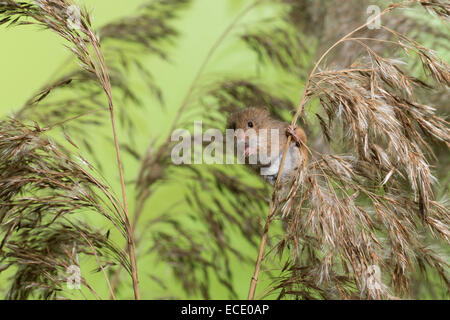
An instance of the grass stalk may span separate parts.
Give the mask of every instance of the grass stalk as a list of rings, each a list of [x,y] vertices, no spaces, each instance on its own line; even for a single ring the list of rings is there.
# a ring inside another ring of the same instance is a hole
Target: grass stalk
[[[256,262],[254,272],[251,278],[250,289],[249,288],[248,300],[254,300],[257,285],[265,248],[270,227],[272,221],[277,208],[278,208],[278,200],[276,196],[281,177],[281,173],[285,163],[288,149],[292,139],[290,135],[285,146],[276,182],[274,186],[271,203],[270,204],[266,221],[263,234],[261,238]],[[395,5],[390,6],[376,16],[369,20],[364,24],[350,32],[335,43],[327,50],[322,55],[314,66],[306,82],[299,105],[291,123],[294,127],[303,111],[307,100],[306,96],[310,82],[316,71],[326,56],[336,47],[352,35],[378,19],[382,16],[400,6],[404,3],[393,6]]]

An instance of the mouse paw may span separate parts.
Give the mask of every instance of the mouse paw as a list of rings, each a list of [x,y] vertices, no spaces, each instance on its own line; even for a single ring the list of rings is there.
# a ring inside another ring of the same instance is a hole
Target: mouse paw
[[[302,140],[300,136],[298,135],[297,130],[296,132],[297,127],[294,127],[290,125],[286,130],[289,135],[291,135],[293,140],[300,145],[302,145]]]

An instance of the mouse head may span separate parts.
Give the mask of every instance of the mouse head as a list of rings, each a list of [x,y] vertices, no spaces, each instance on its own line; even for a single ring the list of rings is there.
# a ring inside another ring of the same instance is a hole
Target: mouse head
[[[246,145],[245,154],[247,156],[257,152],[258,146],[254,146],[257,148],[249,148],[249,140],[256,137],[261,129],[267,129],[267,124],[270,118],[270,112],[264,108],[260,108],[250,107],[233,113],[228,117],[227,124],[227,129],[232,129],[235,131],[234,135],[238,143],[242,143]]]
[[[227,129],[231,129],[236,130],[241,129],[245,133],[251,129],[257,133],[259,129],[264,129],[268,119],[270,118],[270,112],[264,108],[259,108],[251,107],[241,110],[237,111],[233,113],[228,117],[227,124]]]

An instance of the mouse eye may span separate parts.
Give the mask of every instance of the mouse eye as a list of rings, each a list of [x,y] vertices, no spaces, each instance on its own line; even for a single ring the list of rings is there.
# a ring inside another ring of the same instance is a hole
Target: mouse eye
[[[251,128],[253,128],[254,125],[253,122],[249,121],[248,123],[248,127]]]

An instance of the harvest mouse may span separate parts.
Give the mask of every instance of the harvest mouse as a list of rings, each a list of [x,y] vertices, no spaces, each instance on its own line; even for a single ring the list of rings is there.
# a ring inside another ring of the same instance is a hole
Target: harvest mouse
[[[292,136],[291,142],[289,146],[282,172],[281,181],[296,174],[299,166],[305,165],[307,161],[306,136],[303,130],[299,127],[294,128],[288,123],[273,118],[268,109],[250,107],[230,114],[227,121],[227,129],[233,129],[235,138],[238,146],[243,144],[244,155],[246,160],[253,156],[257,159],[255,163],[251,163],[252,167],[259,170],[261,175],[272,185],[276,182],[285,147],[288,140],[288,135]],[[260,158],[261,154],[267,155],[263,163]],[[271,135],[275,131],[275,136]]]

